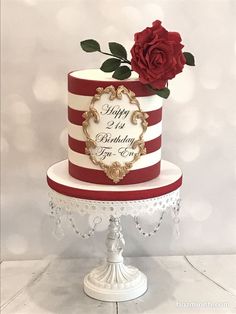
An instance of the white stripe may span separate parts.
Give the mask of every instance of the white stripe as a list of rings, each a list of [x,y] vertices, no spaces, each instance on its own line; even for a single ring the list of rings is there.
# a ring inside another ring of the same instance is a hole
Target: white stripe
[[[160,122],[154,125],[150,126],[149,126],[144,134],[144,142],[152,140],[160,136],[162,132],[162,122]],[[83,132],[82,126],[76,125],[68,121],[68,134],[73,138],[80,141],[85,141],[86,139],[86,138]]]
[[[68,151],[68,159],[74,164],[81,167],[92,169],[101,170],[101,168],[93,163],[90,159],[88,155],[78,153],[74,151],[69,148]],[[135,162],[132,168],[132,170],[145,168],[153,165],[157,163],[161,160],[161,149],[158,150],[152,153],[141,156],[139,160]]]
[[[70,108],[81,111],[87,111],[89,110],[89,106],[92,99],[92,96],[86,96],[74,94],[69,92],[68,95],[68,104]],[[153,95],[151,96],[137,97],[138,100],[142,111],[147,112],[151,111],[156,110],[162,107],[162,98],[157,96],[158,95]]]

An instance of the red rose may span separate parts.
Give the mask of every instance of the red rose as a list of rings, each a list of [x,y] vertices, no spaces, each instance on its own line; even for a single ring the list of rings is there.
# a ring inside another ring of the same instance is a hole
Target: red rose
[[[178,32],[168,32],[165,28],[161,26],[161,22],[157,20],[158,21],[153,22],[152,27],[148,27],[141,32],[135,34],[134,37],[135,43],[131,50],[132,57],[131,62],[132,69],[137,72],[141,83],[150,85],[156,89],[162,89],[165,87],[168,80],[174,78],[178,73],[182,72],[186,60],[182,52],[183,45],[181,43],[181,38]]]

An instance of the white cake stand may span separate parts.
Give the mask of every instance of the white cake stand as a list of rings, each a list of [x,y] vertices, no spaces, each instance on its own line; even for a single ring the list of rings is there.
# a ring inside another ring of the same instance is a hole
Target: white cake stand
[[[179,210],[180,188],[182,181],[182,174],[180,169],[172,163],[166,161],[162,161],[161,168],[161,173],[159,177],[151,181],[139,184],[129,185],[101,185],[88,183],[77,180],[71,177],[68,173],[67,159],[51,166],[47,173],[48,184],[50,188],[50,201],[51,213],[55,216],[58,227],[60,227],[60,223],[63,216],[67,217],[70,224],[77,234],[84,238],[90,237],[96,231],[96,226],[103,219],[109,219],[109,224],[106,242],[107,252],[106,262],[102,265],[97,267],[84,277],[84,290],[87,295],[98,300],[109,301],[127,301],[138,297],[145,293],[147,289],[147,279],[145,275],[135,267],[124,264],[122,253],[125,246],[120,220],[121,215],[129,215],[133,216],[138,230],[143,236],[149,237],[155,234],[159,228],[165,211],[171,207],[176,224],[179,220],[178,215]],[[83,215],[87,214],[94,215],[94,225],[90,231],[86,234],[82,234],[77,228],[74,222],[73,215],[75,212]],[[138,218],[139,214],[152,214],[158,210],[160,213],[160,217],[152,232],[145,232],[140,225]]]

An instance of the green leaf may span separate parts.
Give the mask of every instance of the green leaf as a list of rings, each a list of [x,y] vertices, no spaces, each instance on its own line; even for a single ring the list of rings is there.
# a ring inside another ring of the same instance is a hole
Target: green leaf
[[[91,52],[100,51],[100,47],[99,43],[96,40],[90,39],[82,41],[80,43],[82,49],[87,52]]]
[[[127,52],[125,48],[121,44],[114,42],[109,42],[109,48],[112,54],[119,57],[126,59],[127,59]]]
[[[167,99],[168,98],[170,94],[170,90],[166,87],[165,88],[158,90],[156,90],[156,94],[161,97]]]
[[[131,71],[129,67],[127,66],[122,66],[118,68],[117,68],[113,74],[112,77],[116,79],[121,80],[127,79],[131,75]]]
[[[104,62],[103,63],[100,68],[103,72],[112,72],[114,71],[120,66],[121,60],[116,58],[110,58],[108,59]]]
[[[187,52],[183,52],[183,54],[186,60],[186,64],[190,66],[195,66],[195,61],[194,57],[191,53]]]

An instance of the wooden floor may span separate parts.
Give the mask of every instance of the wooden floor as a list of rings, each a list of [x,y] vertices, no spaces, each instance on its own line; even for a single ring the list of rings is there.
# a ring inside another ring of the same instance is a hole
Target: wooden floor
[[[131,264],[140,268],[148,276],[148,291],[141,297],[132,301],[118,303],[114,302],[103,302],[95,300],[85,295],[83,291],[83,277],[94,267],[102,261],[98,259],[77,259],[63,260],[52,258],[45,260],[1,262],[1,314],[47,314],[51,313],[62,314],[98,314],[115,314],[119,313],[126,314],[134,314],[139,313],[152,314],[199,313],[221,313],[236,313],[236,255],[216,255],[218,256],[158,257],[149,257],[129,258],[125,259],[126,264]]]

